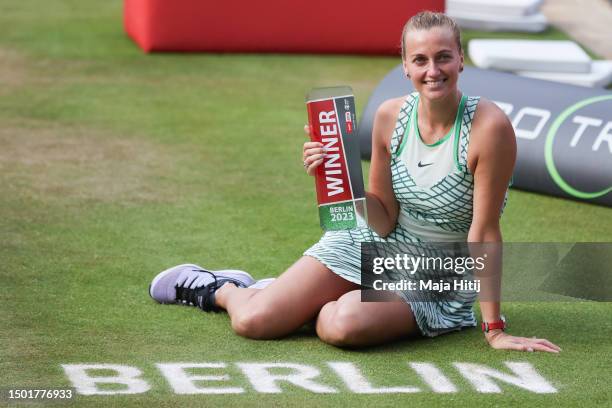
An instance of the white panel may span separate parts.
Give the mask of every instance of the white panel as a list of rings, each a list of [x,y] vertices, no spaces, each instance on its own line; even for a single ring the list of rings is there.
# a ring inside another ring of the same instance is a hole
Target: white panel
[[[498,40],[477,39],[469,41],[468,53],[474,64],[481,68],[514,71],[562,72],[587,73],[591,71],[591,58],[574,41],[534,40]]]
[[[604,61],[593,61],[591,67],[591,71],[586,73],[569,73],[547,72],[523,71],[517,71],[517,75],[539,79],[571,84],[588,87],[605,87],[612,82],[612,60],[608,60]]]
[[[490,14],[501,14],[509,16],[524,16],[533,14],[538,12],[544,0],[457,0],[446,0],[446,9],[447,13],[467,13]]]

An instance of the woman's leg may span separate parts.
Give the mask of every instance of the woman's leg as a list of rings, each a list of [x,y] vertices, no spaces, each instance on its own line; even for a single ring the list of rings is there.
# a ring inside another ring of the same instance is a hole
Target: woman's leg
[[[331,271],[319,261],[309,256],[303,256],[277,279],[264,289],[239,288],[228,282],[215,293],[216,305],[227,310],[231,319],[232,327],[237,334],[246,337],[258,339],[268,339],[282,337],[298,329],[315,318],[323,306],[329,302],[337,299],[344,294],[359,287],[359,286],[340,277]]]
[[[380,302],[361,302],[361,295],[360,290],[354,290],[341,296],[338,300],[327,303],[321,310],[318,317],[316,326],[317,334],[324,342],[341,347],[356,347],[380,344],[420,333],[419,329],[410,306],[394,294],[390,294],[398,301]]]

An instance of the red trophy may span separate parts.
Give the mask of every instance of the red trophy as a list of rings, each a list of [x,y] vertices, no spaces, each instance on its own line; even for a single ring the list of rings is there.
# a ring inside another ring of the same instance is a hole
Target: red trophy
[[[367,226],[367,219],[364,188],[359,143],[356,132],[356,121],[354,97],[351,87],[346,86],[341,87],[317,88],[310,91],[306,98],[310,129],[311,140],[322,143],[326,149],[326,157],[321,165],[317,167],[315,177],[320,221],[321,227],[325,230],[353,229]]]

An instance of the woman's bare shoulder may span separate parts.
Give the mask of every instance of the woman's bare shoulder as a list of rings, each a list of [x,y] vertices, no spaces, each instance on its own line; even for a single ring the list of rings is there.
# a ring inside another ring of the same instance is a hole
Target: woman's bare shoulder
[[[379,106],[376,112],[376,117],[382,119],[390,119],[394,121],[396,120],[400,110],[403,105],[405,101],[407,96],[398,97],[386,100]]]
[[[378,107],[374,120],[373,129],[373,143],[388,150],[390,143],[392,133],[400,111],[406,97],[399,97],[386,100]]]
[[[480,146],[484,145],[492,148],[515,144],[515,134],[511,122],[505,113],[493,102],[485,98],[480,98],[474,117],[472,124],[471,141]]]
[[[483,131],[487,132],[490,131],[503,132],[512,131],[512,124],[504,112],[493,102],[485,98],[480,98],[472,124],[472,129],[476,131]]]
[[[516,138],[510,121],[504,112],[496,104],[485,98],[481,98],[478,104],[472,125],[470,140],[470,150],[469,154],[474,159],[488,157],[494,160],[501,157],[507,156],[514,157],[516,153]]]

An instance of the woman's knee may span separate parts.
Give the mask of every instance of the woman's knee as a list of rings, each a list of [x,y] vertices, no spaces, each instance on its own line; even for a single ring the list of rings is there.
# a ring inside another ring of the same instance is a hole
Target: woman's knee
[[[231,322],[233,331],[240,336],[253,339],[265,339],[270,338],[268,327],[273,320],[273,316],[267,305],[253,306],[245,308],[233,316]]]
[[[339,347],[348,347],[358,345],[360,337],[363,335],[363,329],[358,311],[349,304],[338,302],[330,302],[324,306],[317,320],[317,335],[326,343]]]

